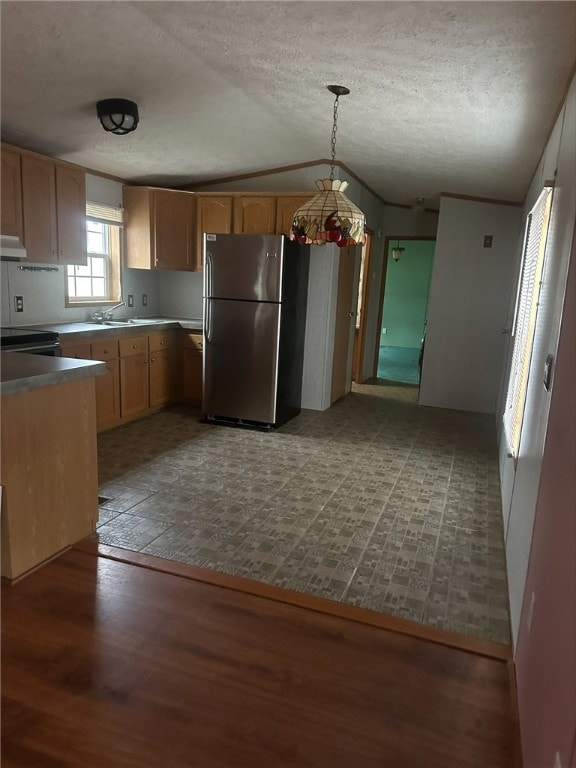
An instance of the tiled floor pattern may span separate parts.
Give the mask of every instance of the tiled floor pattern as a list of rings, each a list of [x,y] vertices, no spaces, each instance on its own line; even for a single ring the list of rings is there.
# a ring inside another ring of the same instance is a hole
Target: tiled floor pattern
[[[177,406],[99,436],[100,492],[106,499],[100,509],[99,539],[104,543],[258,580],[490,640],[509,643],[506,579],[496,445],[492,416],[418,407],[416,387],[361,385],[326,412],[306,411],[280,429],[271,433],[201,424],[195,411]]]

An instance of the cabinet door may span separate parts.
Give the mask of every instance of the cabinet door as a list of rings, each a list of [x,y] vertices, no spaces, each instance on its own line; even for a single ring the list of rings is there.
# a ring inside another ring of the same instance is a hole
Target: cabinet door
[[[64,264],[72,264],[87,265],[86,227],[86,203],[85,176],[84,172],[65,166],[56,165],[56,198],[58,249],[58,262]]]
[[[276,197],[255,196],[251,197],[245,196],[235,198],[234,203],[234,232],[248,234],[275,234],[276,212]]]
[[[173,401],[175,358],[173,349],[162,349],[150,353],[150,364],[149,368],[150,376],[150,396],[149,403],[151,408],[153,408],[165,405]]]
[[[106,373],[95,378],[97,431],[116,425],[120,419],[120,372],[118,359],[114,359],[106,362]]]
[[[5,235],[16,236],[23,240],[22,198],[21,175],[21,161],[19,153],[2,148],[1,157],[1,233]]]
[[[184,348],[182,351],[183,356],[182,361],[182,380],[181,384],[182,388],[181,395],[182,402],[200,406],[202,398],[202,353],[190,348]]]
[[[295,211],[302,205],[311,199],[311,195],[306,196],[294,196],[278,197],[276,201],[276,234],[281,234],[288,235],[291,230]]]
[[[204,233],[228,234],[232,232],[232,223],[233,201],[232,197],[206,197],[198,196],[196,200],[196,269],[201,270],[203,266],[203,237]]]
[[[27,257],[30,262],[58,263],[56,214],[55,164],[51,159],[22,155],[22,187],[23,209],[24,241],[27,251]]]
[[[88,342],[62,342],[60,347],[61,356],[67,358],[85,359],[87,360],[92,359],[90,343]]]
[[[148,410],[149,395],[148,372],[148,363],[147,352],[121,358],[120,363],[121,397],[121,414],[123,418],[140,414]]]
[[[193,204],[194,199],[191,194],[160,190],[154,190],[154,225],[155,229],[154,244],[154,266],[160,268],[188,270],[193,268],[192,252]]]

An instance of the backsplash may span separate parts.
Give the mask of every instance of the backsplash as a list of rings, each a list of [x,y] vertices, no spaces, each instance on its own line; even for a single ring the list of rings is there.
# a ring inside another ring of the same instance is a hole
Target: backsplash
[[[50,270],[34,271],[22,270],[19,266],[31,266],[46,267],[50,265],[28,265],[3,262],[1,266],[1,318],[2,326],[14,326],[63,322],[78,322],[87,320],[96,309],[92,307],[65,307],[65,266],[50,267]],[[129,270],[125,269],[122,276],[123,298],[130,294],[134,295],[134,307],[128,310],[122,309],[118,311],[119,316],[159,315],[157,283],[155,274],[138,270]],[[15,312],[14,296],[23,296],[23,312]],[[142,294],[147,294],[147,307],[142,307]]]

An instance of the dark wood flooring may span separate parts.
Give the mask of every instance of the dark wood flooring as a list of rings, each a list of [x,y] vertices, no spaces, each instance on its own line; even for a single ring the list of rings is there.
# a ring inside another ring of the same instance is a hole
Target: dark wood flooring
[[[509,686],[509,660],[452,647],[366,622],[348,606],[349,617],[331,615],[328,601],[310,600],[310,608],[273,598],[273,591],[251,594],[250,582],[223,577],[221,585],[185,577],[77,549],[70,551],[14,585],[2,587],[2,768],[370,768],[510,768],[518,765],[516,730]]]

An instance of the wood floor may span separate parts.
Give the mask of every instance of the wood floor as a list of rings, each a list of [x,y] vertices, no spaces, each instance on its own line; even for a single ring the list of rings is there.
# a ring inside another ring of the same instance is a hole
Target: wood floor
[[[518,765],[516,730],[509,687],[509,660],[481,652],[474,653],[406,634],[407,621],[391,630],[370,623],[367,612],[347,607],[348,616],[330,615],[330,602],[308,597],[309,605],[293,604],[281,590],[269,587],[262,593],[254,583],[223,576],[210,583],[199,579],[199,569],[173,574],[154,569],[154,558],[137,563],[123,562],[84,547],[72,550],[12,586],[2,586],[2,768],[311,768],[510,768]]]

